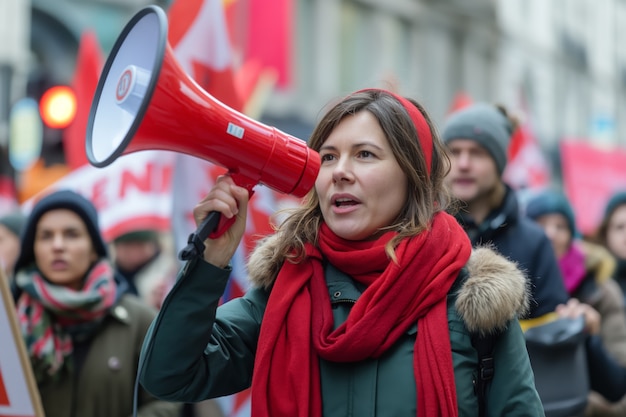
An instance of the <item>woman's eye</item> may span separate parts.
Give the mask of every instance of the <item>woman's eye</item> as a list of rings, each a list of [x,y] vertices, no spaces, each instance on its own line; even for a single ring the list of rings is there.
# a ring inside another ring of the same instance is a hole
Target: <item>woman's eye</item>
[[[323,162],[332,160],[334,158],[333,155],[329,154],[323,154],[325,155],[321,155],[321,161]]]
[[[372,157],[373,155],[370,151],[364,150],[362,151],[360,151],[360,156],[366,158]]]
[[[42,241],[44,240],[48,240],[52,238],[52,234],[48,233],[39,233],[41,234],[37,234],[35,238],[38,240]]]

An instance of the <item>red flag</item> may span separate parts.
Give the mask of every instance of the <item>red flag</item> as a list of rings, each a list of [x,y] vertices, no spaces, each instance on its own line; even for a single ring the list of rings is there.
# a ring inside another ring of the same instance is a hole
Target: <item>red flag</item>
[[[277,75],[277,85],[282,88],[289,87],[292,77],[291,68],[294,10],[294,0],[273,0],[269,3],[265,0],[231,0],[226,2],[226,13],[228,21],[229,32],[233,47],[241,56],[242,62],[255,61],[261,64],[263,68],[275,71]]]
[[[234,81],[232,50],[229,42],[224,11],[220,0],[179,0],[174,2],[168,12],[169,29],[168,34],[168,40],[178,60],[185,71],[204,89],[217,99],[233,109],[241,111],[242,107],[242,102],[237,92]]]
[[[247,43],[246,59],[257,59],[266,66],[275,69],[278,73],[278,87],[288,87],[291,81],[291,73],[290,66],[293,31],[292,26],[293,16],[293,0],[273,0],[270,8],[266,0],[249,0],[249,28]]]
[[[536,190],[548,186],[550,182],[551,172],[550,167],[546,158],[536,137],[531,121],[529,107],[523,90],[519,95],[520,106],[522,113],[521,123],[511,137],[511,141],[508,151],[508,160],[506,168],[503,174],[504,181],[513,188],[521,192]]]
[[[450,114],[468,106],[474,102],[471,98],[466,92],[460,91],[455,96],[448,110],[448,114]]]
[[[532,130],[528,124],[524,123],[513,133],[510,146],[507,165],[503,174],[504,181],[513,188],[518,190],[523,189],[536,189],[548,186],[550,181],[550,167],[536,138]]]
[[[63,144],[67,165],[72,170],[84,165],[88,162],[85,149],[85,139],[90,108],[97,86],[104,62],[103,55],[96,34],[90,30],[86,30],[81,37],[77,57],[77,61],[72,86],[76,94],[77,106],[77,112],[74,121],[64,130]]]
[[[253,118],[258,118],[262,112],[263,105],[276,84],[278,76],[277,71],[271,68],[265,67],[256,60],[248,60],[240,67],[235,75],[235,82],[240,96],[244,102],[243,113]]]

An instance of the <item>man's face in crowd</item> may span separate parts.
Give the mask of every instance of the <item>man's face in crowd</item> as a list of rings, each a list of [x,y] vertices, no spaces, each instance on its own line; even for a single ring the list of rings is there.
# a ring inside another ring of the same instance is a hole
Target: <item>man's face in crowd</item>
[[[486,149],[473,140],[467,139],[457,139],[447,144],[451,160],[451,170],[446,180],[454,196],[459,199],[469,204],[488,198],[490,194],[500,181],[500,177],[494,160]]]

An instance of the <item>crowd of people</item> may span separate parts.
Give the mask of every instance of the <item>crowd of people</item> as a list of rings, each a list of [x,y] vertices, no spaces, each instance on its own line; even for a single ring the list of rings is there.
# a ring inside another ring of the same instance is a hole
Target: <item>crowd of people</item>
[[[174,267],[176,260],[164,239],[156,230],[132,230],[117,237],[111,242],[105,242],[100,229],[97,210],[91,201],[74,191],[58,190],[47,194],[36,202],[29,213],[12,212],[0,217],[0,258],[4,276],[8,277],[21,333],[30,361],[43,411],[46,417],[116,416],[163,417],[223,417],[220,408],[212,401],[203,408],[209,414],[197,414],[188,404],[159,400],[139,387],[137,379],[140,353],[144,337],[176,272]]]
[[[584,240],[579,236],[572,207],[564,194],[553,190],[543,190],[535,195],[521,208],[514,191],[502,179],[511,137],[517,126],[517,121],[504,107],[483,103],[479,103],[452,114],[445,123],[442,134],[452,161],[452,169],[447,178],[451,191],[464,205],[455,215],[475,246],[490,244],[525,271],[532,292],[532,303],[528,314],[519,318],[524,322],[535,320],[540,322],[547,317],[583,318],[586,331],[590,336],[585,347],[589,360],[588,369],[591,391],[586,403],[580,405],[586,415],[595,416],[622,415],[624,411],[622,402],[616,400],[624,394],[623,388],[626,347],[626,319],[623,293],[612,277],[614,273],[614,258],[604,247]],[[535,363],[536,367],[550,364]]]
[[[517,416],[550,415],[546,399],[535,380],[538,363],[527,352],[525,329],[551,321],[582,320],[589,390],[576,416],[618,416],[626,414],[626,184],[607,201],[602,222],[594,236],[581,236],[572,204],[560,189],[538,190],[524,204],[502,178],[516,119],[502,106],[478,102],[449,115],[438,130],[421,103],[388,90],[373,88],[349,93],[329,109],[317,124],[307,144],[320,154],[321,166],[314,186],[299,206],[286,211],[274,233],[259,240],[246,265],[251,285],[243,296],[224,302],[222,297],[231,274],[231,263],[246,228],[249,193],[226,174],[217,178],[214,186],[193,210],[197,225],[213,210],[234,221],[224,234],[206,239],[204,252],[180,267],[168,237],[154,230],[132,230],[105,243],[94,204],[74,191],[59,190],[39,198],[29,213],[8,213],[0,218],[0,264],[9,279],[20,327],[46,416],[201,416],[219,417],[224,414],[213,399],[251,388],[252,416]]]

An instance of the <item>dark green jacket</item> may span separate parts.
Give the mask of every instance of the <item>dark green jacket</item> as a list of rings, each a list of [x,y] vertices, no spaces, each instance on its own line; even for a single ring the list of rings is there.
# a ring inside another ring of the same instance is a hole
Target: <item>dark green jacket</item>
[[[143,367],[140,379],[143,386],[154,395],[162,399],[191,402],[238,392],[250,386],[259,331],[269,292],[256,286],[243,296],[217,307],[230,273],[201,261],[190,261],[183,269],[176,284],[168,296],[146,339],[142,353]],[[460,416],[477,416],[477,402],[473,385],[477,372],[477,355],[471,343],[469,329],[500,332],[495,353],[495,373],[488,395],[488,416],[543,416],[543,409],[534,385],[534,380],[521,329],[515,317],[527,305],[525,279],[515,266],[487,249],[475,251],[459,283],[448,296],[448,318]],[[412,362],[417,326],[413,326],[383,357],[352,363],[334,363],[320,361],[324,417],[341,416],[415,416],[417,407],[416,390]],[[352,280],[329,265],[326,270],[326,278],[336,325],[344,321],[360,292]]]

